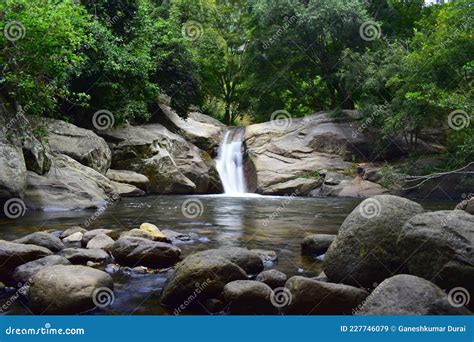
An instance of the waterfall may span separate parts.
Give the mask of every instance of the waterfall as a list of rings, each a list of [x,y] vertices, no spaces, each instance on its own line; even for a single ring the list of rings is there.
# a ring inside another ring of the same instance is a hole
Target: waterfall
[[[230,129],[225,132],[224,137],[219,148],[218,157],[216,161],[216,165],[221,181],[223,185],[225,194],[233,195],[244,194],[247,192],[243,167],[243,142],[245,131],[245,129],[237,128],[239,129]]]

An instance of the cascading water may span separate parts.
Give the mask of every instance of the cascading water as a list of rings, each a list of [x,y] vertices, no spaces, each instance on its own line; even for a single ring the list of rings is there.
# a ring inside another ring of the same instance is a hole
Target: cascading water
[[[245,181],[243,165],[243,142],[245,131],[245,129],[239,128],[237,129],[230,129],[225,132],[223,140],[219,148],[218,157],[216,161],[216,166],[226,195],[234,195],[245,194],[247,190]]]

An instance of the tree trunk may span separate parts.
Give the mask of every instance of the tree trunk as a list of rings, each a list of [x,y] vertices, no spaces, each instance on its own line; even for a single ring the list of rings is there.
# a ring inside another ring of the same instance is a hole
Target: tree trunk
[[[230,126],[232,123],[230,109],[230,103],[226,102],[225,106],[225,110],[224,121],[226,125]]]

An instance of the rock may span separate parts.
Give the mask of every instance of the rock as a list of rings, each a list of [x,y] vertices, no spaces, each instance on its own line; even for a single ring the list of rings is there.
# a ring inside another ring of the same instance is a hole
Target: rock
[[[179,259],[181,253],[180,249],[170,244],[162,242],[157,242],[142,238],[132,237],[122,237],[115,242],[111,249],[111,253],[119,264],[132,267],[137,266],[143,266],[153,268],[164,268],[174,265]]]
[[[287,281],[285,287],[291,293],[289,305],[284,308],[286,313],[302,315],[323,315],[350,314],[352,310],[360,305],[369,294],[368,292],[362,289],[342,284],[329,283],[315,280],[299,276],[294,276]]]
[[[109,229],[96,229],[88,231],[84,234],[82,241],[82,245],[87,246],[88,242],[98,235],[104,234],[108,236],[113,239],[115,239],[119,237],[119,235],[117,231]]]
[[[222,312],[225,308],[225,304],[221,301],[218,299],[212,298],[214,299],[209,299],[205,300],[203,304],[208,312],[213,313],[218,313]]]
[[[104,234],[99,234],[95,236],[87,243],[86,249],[97,249],[106,250],[106,251],[110,249],[114,243],[114,240],[108,236]]]
[[[92,131],[78,127],[72,124],[60,120],[50,119],[44,119],[48,130],[48,143],[52,152],[66,155],[77,161],[83,165],[87,166],[104,175],[109,168],[111,163],[111,151],[104,139],[98,136]]]
[[[278,288],[284,286],[287,280],[287,276],[283,273],[277,270],[271,269],[270,270],[266,270],[258,274],[255,280],[264,283],[270,287],[272,289]]]
[[[472,195],[470,196],[457,205],[455,209],[459,210],[463,210],[467,212],[472,215],[474,215],[474,196],[473,198]]]
[[[193,111],[193,112],[188,113],[188,117],[198,122],[199,122],[216,126],[224,128],[227,126],[218,120],[208,115],[198,112]]]
[[[338,185],[332,186],[325,186],[318,192],[313,194],[320,196],[347,197],[358,198],[366,198],[377,195],[385,194],[390,191],[379,184],[357,178],[350,180],[342,180]]]
[[[250,251],[259,255],[265,267],[272,265],[275,261],[276,263],[278,259],[276,252],[267,250],[257,249],[252,249]]]
[[[162,304],[167,306],[178,307],[191,297],[195,299],[190,304],[198,305],[197,301],[201,302],[205,300],[218,297],[227,283],[236,280],[243,280],[248,278],[244,270],[234,263],[226,259],[215,254],[196,253],[186,257],[183,261],[176,265],[175,269],[165,285],[162,296]]]
[[[27,172],[24,158],[20,147],[1,140],[0,138],[0,204],[2,209],[5,201],[14,198],[22,198],[26,187],[26,172]],[[0,210],[1,215],[4,214],[3,210]]]
[[[321,272],[318,276],[311,278],[311,279],[323,282],[330,282],[328,278],[324,272]]]
[[[192,237],[188,234],[185,234],[177,232],[170,230],[163,230],[162,232],[166,237],[169,240],[174,244],[185,243],[191,242],[193,241]]]
[[[439,287],[424,279],[412,275],[400,274],[385,280],[375,288],[356,312],[357,315],[427,315],[435,314],[462,315],[470,314],[468,310],[460,307],[450,306],[448,296]]]
[[[49,171],[51,164],[51,160],[48,154],[49,151],[46,146],[37,139],[33,134],[27,135],[21,139],[22,150],[27,170],[32,171],[38,174],[42,175]]]
[[[22,265],[18,266],[15,270],[13,274],[13,278],[16,282],[24,284],[30,281],[33,276],[42,269],[48,267],[56,265],[70,265],[71,263],[65,258],[61,256],[57,255],[50,255],[45,257],[31,261]]]
[[[329,171],[324,173],[324,184],[327,185],[333,186],[338,185],[343,181],[346,180],[350,180],[350,178],[341,174],[336,172]]]
[[[99,208],[109,204],[119,199],[115,189],[107,178],[98,172],[86,166],[82,165],[68,156],[55,154],[52,158],[52,165],[49,171],[45,175],[41,176],[28,170],[27,177],[27,188],[25,194],[25,202],[28,207],[35,210],[73,210],[95,208]]]
[[[247,249],[238,247],[224,247],[217,249],[212,249],[196,253],[201,254],[210,257],[218,256],[227,259],[241,267],[247,274],[251,275],[255,275],[259,273],[263,270],[263,262],[258,254]]]
[[[397,252],[404,261],[407,273],[427,279],[444,289],[449,289],[457,287],[465,287],[470,293],[474,293],[474,216],[459,210],[443,211],[429,212],[412,217],[404,226],[400,233],[397,246]]]
[[[95,263],[106,263],[110,261],[110,257],[108,253],[103,250],[99,249],[94,249],[72,248],[65,248],[59,254],[69,260],[73,264],[87,264],[87,262],[91,261]]]
[[[146,193],[142,190],[132,185],[128,184],[111,181],[111,183],[117,193],[122,197],[141,197],[146,195]]]
[[[155,225],[148,223],[142,223],[140,226],[140,230],[141,230],[148,234],[151,238],[151,239],[155,241],[170,242],[170,241]]]
[[[246,315],[257,314],[267,314],[276,313],[276,307],[272,305],[270,300],[272,293],[272,289],[267,285],[259,281],[245,280],[236,280],[225,285],[222,294],[225,302],[229,304],[229,309],[232,314],[242,314]]]
[[[106,177],[115,182],[129,184],[134,186],[142,190],[147,193],[150,187],[150,182],[148,178],[144,175],[132,171],[126,170],[117,170],[109,169],[106,174]]]
[[[58,265],[45,268],[41,270],[33,276],[28,293],[28,298],[30,306],[34,312],[44,314],[75,314],[96,308],[95,302],[103,303],[104,295],[109,302],[113,301],[113,282],[111,277],[105,272],[85,266],[70,266]]]
[[[317,234],[306,236],[303,240],[301,244],[301,251],[302,255],[317,256],[324,254],[334,240],[336,236],[328,234]]]
[[[70,235],[63,239],[63,242],[67,244],[80,244],[83,238],[83,236],[84,234],[80,232],[77,232]]]
[[[332,282],[340,282],[350,285],[361,286],[369,288],[389,277],[394,273],[399,272],[404,260],[397,255],[396,246],[398,237],[404,224],[412,217],[423,212],[423,208],[417,203],[400,197],[389,195],[380,195],[364,200],[346,217],[339,230],[338,234],[326,253],[323,264],[323,270]]]
[[[59,238],[55,237],[48,233],[44,232],[36,232],[14,241],[13,242],[17,243],[35,245],[40,246],[46,248],[55,253],[65,248],[64,244]]]
[[[10,242],[0,240],[0,280],[8,285],[12,282],[11,277],[15,269],[19,266],[31,261],[45,257],[53,254],[51,251],[43,247],[33,245],[29,245]]]
[[[60,236],[61,239],[63,239],[78,232],[82,233],[83,235],[86,231],[87,233],[87,230],[81,227],[77,226],[73,226],[73,227],[66,229]]]
[[[131,237],[143,238],[151,240],[153,240],[151,236],[149,234],[142,230],[136,228],[132,229],[133,230],[123,232],[120,234],[120,238]]]

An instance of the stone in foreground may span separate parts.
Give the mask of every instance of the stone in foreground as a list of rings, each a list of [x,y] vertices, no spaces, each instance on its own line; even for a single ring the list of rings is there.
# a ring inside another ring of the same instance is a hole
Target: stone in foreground
[[[28,293],[28,297],[31,309],[38,314],[75,314],[84,312],[95,308],[94,297],[96,297],[96,303],[100,298],[101,293],[110,293],[113,288],[113,282],[111,277],[105,272],[85,266],[70,266],[58,265],[45,268],[40,271],[33,276]]]
[[[253,275],[260,273],[264,268],[262,259],[261,259],[260,255],[245,248],[235,247],[223,247],[223,248],[207,250],[199,253],[211,257],[215,256],[219,256],[225,258],[241,267],[247,274]]]
[[[253,314],[269,314],[276,313],[277,309],[271,302],[272,289],[267,285],[259,281],[245,280],[236,280],[238,281],[233,281],[225,285],[222,295],[225,302],[229,304],[229,309],[232,314],[250,315]]]
[[[256,280],[257,281],[264,283],[273,289],[284,286],[287,280],[287,275],[277,270],[271,269],[270,270],[266,270],[257,275]]]
[[[13,278],[16,282],[24,284],[30,281],[33,276],[41,270],[47,267],[58,265],[72,265],[66,258],[58,255],[51,255],[27,263],[17,267],[14,272]]]

